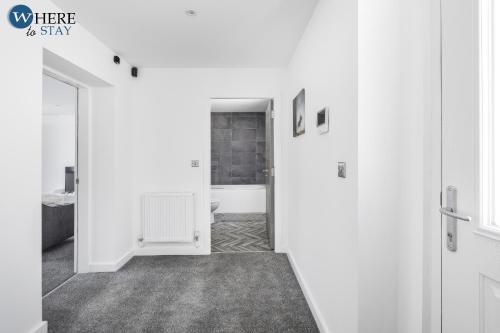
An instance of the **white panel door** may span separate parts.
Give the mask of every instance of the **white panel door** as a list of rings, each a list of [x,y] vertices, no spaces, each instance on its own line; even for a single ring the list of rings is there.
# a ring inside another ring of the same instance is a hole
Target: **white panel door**
[[[448,210],[454,205],[449,194],[456,188],[457,203],[455,213],[463,217],[471,217],[469,222],[443,215],[442,222],[442,333],[500,333],[500,234],[499,221],[495,216],[495,209],[500,209],[495,198],[496,187],[495,176],[500,180],[500,172],[495,172],[495,159],[499,160],[500,154],[495,154],[495,147],[500,148],[500,128],[495,123],[495,111],[500,119],[500,99],[496,111],[493,98],[500,86],[494,87],[494,62],[500,55],[494,52],[494,23],[495,16],[491,4],[499,0],[442,0],[442,167],[442,206]],[[456,251],[449,250],[448,246],[456,245]],[[452,231],[456,220],[456,234]],[[495,127],[499,138],[495,139]],[[496,63],[500,68],[500,60]]]

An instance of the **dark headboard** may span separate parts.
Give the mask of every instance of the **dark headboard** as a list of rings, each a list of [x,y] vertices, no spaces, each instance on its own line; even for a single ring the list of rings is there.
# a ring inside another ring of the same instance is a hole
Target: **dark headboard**
[[[75,176],[74,175],[74,167],[65,167],[65,192],[68,193],[73,193],[74,191]]]

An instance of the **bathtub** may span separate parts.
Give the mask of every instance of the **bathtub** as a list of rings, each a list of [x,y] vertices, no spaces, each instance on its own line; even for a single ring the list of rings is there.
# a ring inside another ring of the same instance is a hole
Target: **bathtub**
[[[217,209],[215,213],[266,213],[266,185],[211,185],[211,199],[219,200],[220,204],[219,208]]]

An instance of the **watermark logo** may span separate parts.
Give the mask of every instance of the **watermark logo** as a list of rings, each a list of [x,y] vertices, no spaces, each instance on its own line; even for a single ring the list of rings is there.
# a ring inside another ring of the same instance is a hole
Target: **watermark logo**
[[[75,13],[53,12],[33,12],[27,5],[19,4],[13,7],[12,7],[8,14],[8,19],[13,27],[19,29],[26,29],[26,36],[63,36],[70,35],[72,27],[76,24]]]
[[[32,11],[28,6],[24,5],[16,5],[10,10],[9,15],[9,20],[12,26],[16,27],[14,28],[22,29],[26,28],[30,26],[33,20],[33,16],[34,16]]]

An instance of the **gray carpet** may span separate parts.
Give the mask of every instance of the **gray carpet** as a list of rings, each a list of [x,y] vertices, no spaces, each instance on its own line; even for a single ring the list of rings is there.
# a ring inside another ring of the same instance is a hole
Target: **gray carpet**
[[[50,248],[42,252],[42,294],[44,295],[52,290],[74,275],[74,244],[73,237],[56,246]]]
[[[267,233],[266,224],[266,214],[215,214],[215,221],[211,226],[211,250],[213,253],[224,252],[246,252],[269,251],[271,250]]]
[[[96,273],[80,274],[43,299],[43,319],[48,321],[49,332],[115,332],[230,333],[319,332],[291,268],[285,255],[272,252],[261,253],[215,254],[208,256],[173,256],[135,257],[117,273]]]

